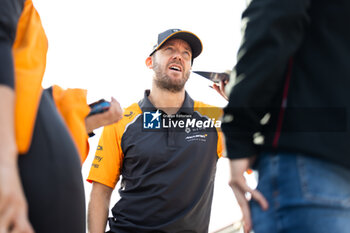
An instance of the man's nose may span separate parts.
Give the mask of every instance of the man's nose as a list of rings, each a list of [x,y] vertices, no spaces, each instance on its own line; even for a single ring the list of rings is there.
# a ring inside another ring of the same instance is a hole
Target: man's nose
[[[183,60],[183,58],[180,51],[178,50],[176,50],[173,55],[173,59]]]

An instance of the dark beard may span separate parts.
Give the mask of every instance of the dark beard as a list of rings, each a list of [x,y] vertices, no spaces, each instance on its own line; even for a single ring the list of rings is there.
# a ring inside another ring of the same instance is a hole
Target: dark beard
[[[170,77],[160,71],[158,64],[154,64],[153,71],[154,69],[155,75],[154,82],[156,86],[164,90],[171,91],[169,92],[176,93],[182,91],[189,77],[190,73],[190,72],[185,73],[184,76],[185,79],[183,79],[179,82],[176,83],[172,82]]]

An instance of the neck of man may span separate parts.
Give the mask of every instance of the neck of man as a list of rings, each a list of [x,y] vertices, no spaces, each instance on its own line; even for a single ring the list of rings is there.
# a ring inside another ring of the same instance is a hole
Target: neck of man
[[[175,93],[168,90],[162,89],[158,87],[153,83],[151,91],[148,97],[150,101],[156,108],[161,110],[168,114],[169,115],[176,114],[183,104],[185,97],[185,92],[184,88],[180,91]]]

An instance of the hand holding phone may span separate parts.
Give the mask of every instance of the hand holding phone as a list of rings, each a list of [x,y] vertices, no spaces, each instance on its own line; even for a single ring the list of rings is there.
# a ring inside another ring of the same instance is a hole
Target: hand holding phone
[[[106,111],[110,108],[110,102],[107,101],[103,99],[100,99],[100,100],[89,105],[91,109],[91,110],[88,116],[90,116],[96,114],[102,113]]]
[[[95,129],[112,124],[122,119],[123,115],[123,110],[120,105],[118,101],[114,98],[112,96],[111,101],[112,102],[105,101],[107,100],[102,99],[89,105],[91,109],[90,113],[89,114],[85,119],[85,123],[87,132],[90,133]],[[102,113],[104,114],[99,114]]]

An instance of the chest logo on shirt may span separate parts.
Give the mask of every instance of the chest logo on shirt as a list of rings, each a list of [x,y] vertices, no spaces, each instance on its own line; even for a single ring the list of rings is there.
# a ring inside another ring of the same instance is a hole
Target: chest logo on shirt
[[[198,141],[205,142],[207,141],[207,138],[208,134],[197,134],[193,135],[190,135],[185,137],[185,140],[188,142]]]

